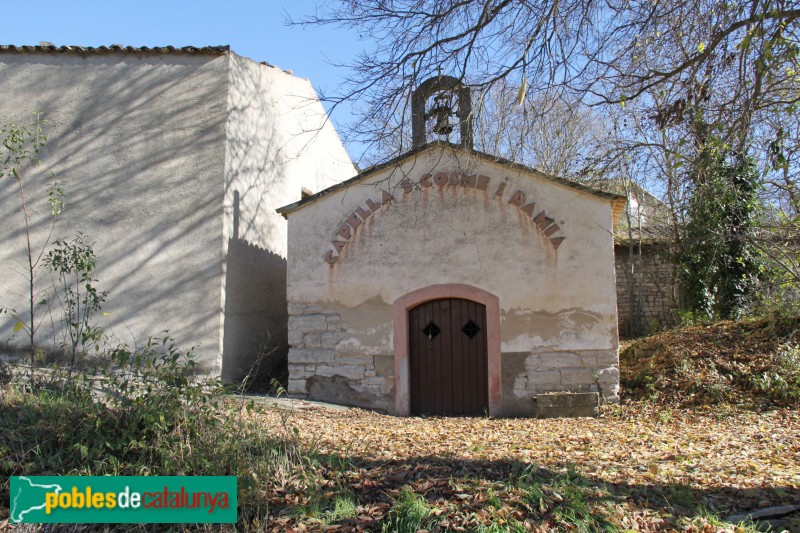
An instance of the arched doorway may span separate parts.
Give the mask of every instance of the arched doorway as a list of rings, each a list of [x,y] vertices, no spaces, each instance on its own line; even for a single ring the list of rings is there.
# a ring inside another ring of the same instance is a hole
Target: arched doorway
[[[473,334],[476,343],[483,343],[485,358],[481,366],[485,371],[483,378],[485,394],[480,401],[480,410],[475,409],[474,414],[484,415],[488,404],[488,415],[501,416],[502,394],[500,348],[500,313],[498,297],[482,289],[462,284],[440,284],[421,288],[408,293],[393,302],[395,374],[395,414],[405,416],[412,414],[412,387],[415,387],[416,397],[421,399],[419,386],[429,389],[434,385],[422,385],[430,376],[426,373],[424,359],[415,368],[415,373],[419,371],[425,373],[420,382],[416,375],[412,378],[410,364],[412,344],[412,329],[416,330],[415,336],[421,331],[422,338],[414,337],[414,342],[435,341],[441,334],[443,324],[435,323],[439,331],[435,338],[427,339],[434,334],[432,328],[425,332],[428,322],[423,323],[419,321],[434,316],[424,314],[436,312],[437,306],[448,309],[450,313],[449,333],[451,341],[459,335],[467,335],[461,328]],[[456,304],[457,300],[459,310],[465,300],[475,307],[472,311],[482,310],[483,323],[468,315],[462,324],[453,325],[452,308]],[[415,405],[416,412],[444,412],[436,409],[437,400],[434,392],[433,409]],[[452,354],[453,347],[446,357],[451,361],[459,361],[458,356]],[[470,380],[479,379],[470,371],[465,378]],[[467,324],[470,318],[478,330]],[[414,327],[409,323],[412,319],[418,321]],[[442,337],[439,342],[444,343],[447,337]],[[437,349],[435,343],[427,348]],[[458,337],[459,347],[463,339]],[[462,384],[465,376],[461,374]],[[432,307],[425,307],[430,302]],[[435,361],[432,368],[437,368]],[[471,402],[464,402],[469,407]],[[415,316],[411,313],[416,309]]]
[[[443,298],[424,302],[408,311],[410,397],[411,395],[411,414],[460,415],[480,415],[488,413],[488,364],[486,307],[478,302],[460,298]]]

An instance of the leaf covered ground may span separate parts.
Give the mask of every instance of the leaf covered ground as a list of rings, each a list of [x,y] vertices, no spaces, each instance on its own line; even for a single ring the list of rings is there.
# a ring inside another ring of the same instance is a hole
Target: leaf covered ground
[[[784,319],[773,318],[743,321],[726,321],[676,329],[657,334],[629,344],[620,351],[621,383],[628,398],[652,400],[665,405],[684,406],[729,404],[757,407],[786,406],[800,408],[800,318]]]
[[[800,413],[786,408],[760,413],[729,409],[666,409],[635,403],[609,408],[597,419],[396,418],[363,410],[333,411],[325,409],[297,410],[288,414],[269,409],[260,414],[266,427],[284,424],[297,428],[305,444],[316,451],[320,460],[294,483],[274,488],[270,494],[272,530],[380,530],[390,519],[403,490],[421,495],[429,512],[418,527],[433,530],[617,530],[650,531],[659,530],[716,531],[734,528],[714,518],[776,505],[800,503]],[[353,511],[346,518],[334,513],[338,501],[349,501]]]
[[[624,404],[606,407],[597,419],[398,418],[358,409],[263,410],[257,415],[264,427],[281,427],[295,434],[317,459],[302,474],[269,490],[271,531],[331,530],[544,531],[756,531],[755,525],[735,525],[722,520],[728,516],[776,506],[800,504],[800,349],[800,320],[761,320],[696,326],[663,333],[627,345],[620,355]],[[800,515],[794,512],[772,523],[773,530],[800,531]]]
[[[360,409],[305,408],[310,404],[282,399],[233,397],[219,392],[210,400],[203,386],[189,386],[177,395],[172,373],[164,373],[158,393],[116,406],[100,400],[91,390],[73,386],[56,395],[52,387],[34,388],[12,382],[0,390],[0,461],[7,483],[0,483],[0,530],[17,527],[8,525],[8,476],[77,473],[89,475],[132,475],[147,471],[157,475],[237,475],[239,480],[239,523],[218,530],[261,531],[475,531],[484,532],[523,531],[653,531],[750,532],[771,525],[775,531],[800,531],[800,376],[799,321],[759,321],[688,327],[634,342],[622,352],[623,404],[602,407],[600,417],[585,419],[398,418]],[[726,517],[781,506],[798,506],[767,524],[730,523]],[[52,531],[93,531],[97,525],[52,527]],[[108,531],[146,531],[152,527],[113,526]]]

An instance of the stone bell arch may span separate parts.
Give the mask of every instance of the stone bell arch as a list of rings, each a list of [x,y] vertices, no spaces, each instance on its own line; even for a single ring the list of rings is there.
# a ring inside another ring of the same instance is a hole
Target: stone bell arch
[[[427,144],[425,124],[429,118],[436,118],[437,122],[434,128],[434,133],[447,137],[454,127],[449,122],[449,115],[457,117],[460,134],[460,146],[467,148],[473,148],[472,111],[470,89],[456,77],[439,75],[422,82],[412,94],[412,142],[414,147],[422,146]],[[426,103],[432,95],[437,102],[430,110],[426,110]],[[450,99],[452,95],[456,97],[458,107],[454,112],[450,107]]]

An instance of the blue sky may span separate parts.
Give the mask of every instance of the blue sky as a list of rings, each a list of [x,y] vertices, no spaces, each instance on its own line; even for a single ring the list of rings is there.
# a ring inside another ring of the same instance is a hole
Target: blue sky
[[[46,40],[58,46],[65,45],[97,46],[116,44],[135,46],[195,46],[230,45],[234,52],[257,61],[265,61],[285,69],[291,69],[295,75],[310,79],[315,88],[333,93],[347,72],[329,64],[347,62],[363,48],[355,32],[331,27],[286,27],[285,14],[297,19],[314,13],[318,0],[245,1],[241,0],[178,0],[123,0],[90,1],[86,0],[0,0],[0,10],[3,14],[2,44],[33,45]],[[342,107],[332,117],[337,124],[347,123],[350,109]],[[352,156],[357,156],[358,147],[348,146]]]

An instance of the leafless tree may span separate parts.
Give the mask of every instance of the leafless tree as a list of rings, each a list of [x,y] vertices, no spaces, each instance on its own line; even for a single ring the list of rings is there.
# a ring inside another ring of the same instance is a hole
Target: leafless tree
[[[517,89],[520,99],[564,91],[589,105],[641,103],[650,108],[652,116],[662,127],[688,119],[687,114],[702,103],[708,124],[716,124],[718,117],[726,117],[730,138],[722,141],[745,143],[753,119],[765,109],[790,108],[798,103],[797,79],[800,8],[796,0],[748,0],[740,3],[715,0],[663,0],[655,2],[630,2],[626,0],[545,0],[538,2],[511,0],[342,0],[298,24],[337,24],[356,28],[369,48],[355,60],[345,92],[332,99],[357,99],[366,118],[351,134],[362,141],[384,146],[406,120],[409,90],[425,79],[443,73],[461,78],[482,95],[501,82]],[[659,93],[661,106],[649,97]],[[405,145],[394,145],[397,152],[409,148]]]
[[[503,80],[482,95],[474,106],[476,148],[487,153],[498,154],[510,160],[531,166],[549,174],[579,178],[591,175],[609,133],[601,116],[589,107],[565,94],[541,94],[519,102],[517,89],[509,86]]]
[[[340,0],[297,24],[336,24],[357,29],[365,45],[340,93],[324,96],[336,104],[346,99],[357,101],[362,117],[345,135],[368,146],[368,158],[383,159],[409,149],[410,92],[423,81],[440,74],[458,77],[473,89],[477,147],[559,174],[615,176],[643,185],[648,180],[671,208],[670,223],[673,240],[680,240],[688,199],[703,177],[707,153],[719,149],[733,158],[754,157],[761,172],[765,204],[776,213],[771,219],[777,230],[761,243],[774,257],[785,257],[790,274],[797,264],[793,248],[769,249],[773,243],[796,243],[799,189],[800,123],[797,112],[800,99],[800,2],[796,0],[657,0],[648,2],[580,0]]]

